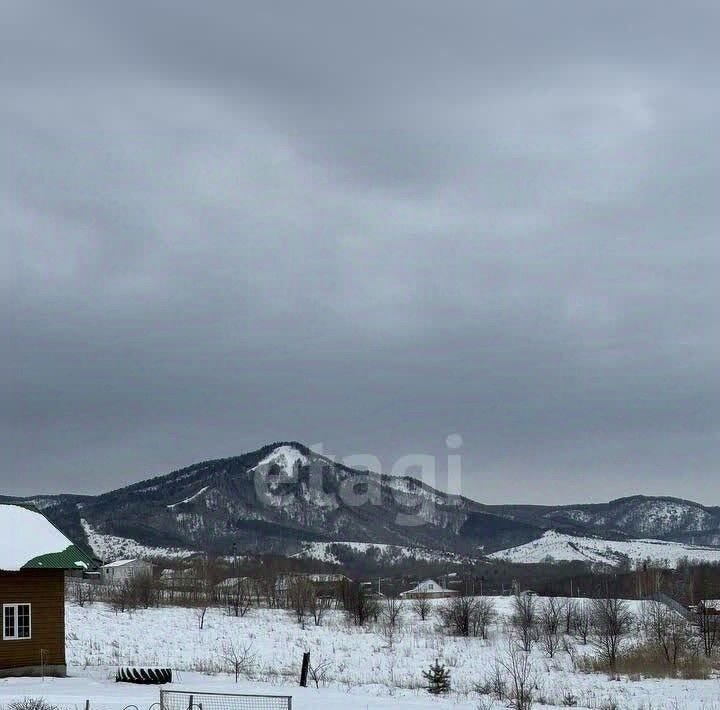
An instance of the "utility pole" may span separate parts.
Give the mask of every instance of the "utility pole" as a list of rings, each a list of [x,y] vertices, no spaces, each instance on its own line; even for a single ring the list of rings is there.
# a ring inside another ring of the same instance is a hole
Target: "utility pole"
[[[235,615],[238,616],[239,614],[239,608],[240,600],[239,602],[240,592],[240,584],[238,564],[237,549],[237,543],[233,541],[233,564],[235,580],[236,591],[235,602]]]

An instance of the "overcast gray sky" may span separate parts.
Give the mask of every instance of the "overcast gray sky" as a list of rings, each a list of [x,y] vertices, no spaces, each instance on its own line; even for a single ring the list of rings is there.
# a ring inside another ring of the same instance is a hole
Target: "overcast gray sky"
[[[298,439],[338,455],[374,453],[388,470],[399,456],[416,452],[446,456],[446,435],[463,435],[464,492],[486,502],[592,502],[637,493],[681,495],[720,505],[720,286],[720,95],[717,2],[351,2],[35,2],[9,0],[0,9],[0,477],[2,493],[98,492],[205,459],[236,454],[278,439]]]

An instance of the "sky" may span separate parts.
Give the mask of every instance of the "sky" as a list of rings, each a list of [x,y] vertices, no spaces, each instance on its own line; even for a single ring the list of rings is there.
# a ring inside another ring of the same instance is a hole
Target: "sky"
[[[277,440],[299,440],[340,457],[372,454],[388,472],[402,456],[434,455],[441,475],[449,453],[462,456],[462,491],[484,502],[556,503],[602,501],[636,493],[674,495],[720,505],[720,286],[720,84],[719,5],[710,2],[433,2],[253,1],[59,2],[7,0],[0,24],[0,493],[100,492],[207,459],[238,454]]]

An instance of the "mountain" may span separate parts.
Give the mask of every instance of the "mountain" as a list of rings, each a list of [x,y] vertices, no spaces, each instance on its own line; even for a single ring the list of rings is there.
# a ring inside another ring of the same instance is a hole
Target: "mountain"
[[[293,554],[302,550],[305,542],[350,541],[432,549],[477,556],[484,548],[499,549],[534,539],[543,531],[534,525],[510,520],[467,498],[446,495],[410,477],[398,478],[346,467],[295,442],[279,442],[240,456],[203,462],[178,471],[97,496],[39,496],[14,501],[36,504],[62,529],[104,555],[116,548],[148,554],[164,551],[174,554],[193,549],[228,554],[236,542],[240,550]]]
[[[583,504],[559,507],[518,505],[488,506],[461,496],[449,496],[411,477],[393,477],[347,467],[296,442],[278,442],[239,456],[202,462],[172,473],[96,496],[55,495],[24,498],[0,498],[0,502],[18,502],[37,506],[71,538],[92,548],[99,557],[110,558],[122,555],[183,556],[199,550],[228,555],[235,543],[240,551],[265,552],[314,557],[308,550],[353,550],[352,543],[371,544],[377,550],[418,551],[419,558],[428,559],[428,550],[443,553],[438,559],[452,559],[452,555],[475,557],[541,540],[548,529],[567,536],[621,540],[649,537],[684,543],[720,544],[720,509],[672,498],[624,498],[604,504]]]
[[[615,540],[573,535],[548,530],[540,538],[524,544],[490,554],[491,559],[523,564],[549,562],[578,561],[609,567],[619,567],[640,560],[647,560],[673,567],[684,558],[720,564],[720,548],[704,547],[678,542],[653,539],[639,539]]]
[[[720,545],[720,508],[704,506],[691,501],[668,497],[633,496],[614,500],[604,504],[585,504],[555,507],[511,505],[489,507],[496,514],[539,527],[561,529],[610,537],[649,538],[703,545]]]

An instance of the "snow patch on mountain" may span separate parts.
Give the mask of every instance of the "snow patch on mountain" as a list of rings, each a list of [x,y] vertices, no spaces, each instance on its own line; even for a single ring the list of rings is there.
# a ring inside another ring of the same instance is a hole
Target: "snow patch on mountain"
[[[542,517],[549,518],[555,518],[561,516],[579,523],[587,524],[592,521],[593,517],[591,513],[581,510],[571,509],[573,510],[565,510],[557,511],[557,510],[547,513]]]
[[[172,509],[178,506],[188,503],[192,502],[195,500],[208,490],[209,486],[205,486],[194,494],[187,498],[183,500],[173,504],[168,505],[167,508]]]
[[[684,558],[694,561],[720,562],[720,549],[649,539],[625,540],[613,540],[585,537],[578,537],[552,531],[548,531],[540,538],[529,543],[490,554],[490,558],[517,563],[538,563],[552,561],[579,561],[616,566],[628,561],[632,563],[642,562],[647,560],[670,567],[676,566],[678,562]]]
[[[140,558],[144,559],[161,558],[167,558],[180,559],[189,557],[198,553],[194,551],[177,548],[167,548],[147,546],[132,539],[98,532],[85,519],[81,519],[81,525],[87,537],[89,546],[97,557],[105,562],[109,562],[126,558]]]
[[[635,506],[631,513],[621,517],[616,521],[616,525],[623,527],[634,523],[638,531],[664,535],[679,530],[690,532],[698,532],[708,527],[712,521],[711,515],[698,506],[680,501],[656,500],[647,500]]]
[[[293,477],[296,469],[298,465],[305,466],[308,464],[308,458],[294,446],[284,445],[278,447],[249,471],[255,471],[262,468],[270,469],[274,465],[283,472],[284,476],[289,478]]]
[[[343,553],[355,555],[365,555],[393,563],[409,560],[437,563],[461,564],[473,561],[469,557],[450,552],[434,550],[428,548],[403,546],[387,544],[346,541],[336,542],[304,542],[302,551],[291,556],[296,558],[309,559],[335,564],[342,564]]]

